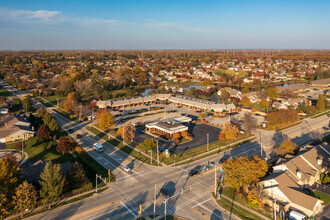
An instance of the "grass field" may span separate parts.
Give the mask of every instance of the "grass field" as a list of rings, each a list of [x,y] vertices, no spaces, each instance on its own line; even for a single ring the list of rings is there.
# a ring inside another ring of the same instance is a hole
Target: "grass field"
[[[59,163],[72,162],[75,160],[70,154],[66,154],[62,155],[62,154],[57,152],[56,149],[57,142],[53,141],[51,141],[52,146],[51,150],[47,150],[47,148],[49,141],[41,142],[40,140],[38,143],[38,137],[34,137],[24,141],[26,145],[25,149],[24,147],[24,152],[26,152],[29,156],[29,160],[33,161],[37,161],[42,160],[51,161],[54,163]],[[16,149],[15,146],[18,143],[16,142],[8,144],[5,146],[9,149]]]
[[[238,194],[234,192],[234,190],[228,187],[225,187],[222,192],[222,194],[230,198],[234,198],[235,201],[254,210],[263,215],[267,217],[271,218],[272,213],[270,209],[268,209],[270,207],[266,206],[267,207],[268,207],[266,210],[263,210],[259,209],[258,205],[254,205],[248,202],[247,198],[244,195],[238,196]]]
[[[74,122],[79,122],[79,119],[73,115],[68,113],[65,111],[58,108],[56,109],[52,109],[55,111],[65,117]]]

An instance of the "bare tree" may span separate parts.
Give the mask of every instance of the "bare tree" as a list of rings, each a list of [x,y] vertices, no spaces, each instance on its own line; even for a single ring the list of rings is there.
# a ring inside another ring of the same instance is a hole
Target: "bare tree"
[[[255,118],[251,115],[247,113],[245,113],[242,119],[242,129],[247,132],[251,132],[251,133],[255,131],[257,127],[257,122],[256,118]]]
[[[76,92],[78,92],[83,98],[88,92],[89,91],[90,91],[92,87],[92,82],[90,80],[86,80],[82,81],[83,80],[78,80],[74,85]]]

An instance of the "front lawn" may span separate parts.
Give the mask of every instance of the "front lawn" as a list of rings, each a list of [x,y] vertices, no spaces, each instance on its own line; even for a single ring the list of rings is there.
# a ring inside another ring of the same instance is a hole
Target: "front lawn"
[[[54,163],[59,163],[72,162],[75,160],[74,159],[70,154],[66,154],[62,155],[63,154],[57,152],[56,150],[57,142],[51,140],[52,146],[51,150],[47,150],[47,148],[49,141],[43,141],[43,143],[40,139],[38,143],[38,137],[34,137],[24,141],[26,145],[25,149],[24,147],[24,152],[26,152],[29,156],[28,160],[35,161],[43,160],[47,161],[51,161]],[[12,143],[10,143],[6,145],[7,150],[8,149],[16,149],[15,146],[18,143],[16,142]]]
[[[322,192],[316,190],[312,192],[311,195],[312,196],[319,199],[323,201],[325,206],[327,206],[330,202],[330,196],[329,196],[326,194]]]

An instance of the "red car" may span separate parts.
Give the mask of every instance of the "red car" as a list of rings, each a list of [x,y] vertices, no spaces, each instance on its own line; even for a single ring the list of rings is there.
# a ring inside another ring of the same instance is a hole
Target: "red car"
[[[206,123],[210,123],[208,121],[204,121]]]
[[[80,139],[82,136],[79,134],[77,134],[77,138]]]

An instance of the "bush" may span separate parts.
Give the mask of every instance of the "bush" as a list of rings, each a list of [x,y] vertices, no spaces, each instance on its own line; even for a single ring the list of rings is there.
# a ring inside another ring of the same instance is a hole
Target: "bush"
[[[49,142],[48,146],[47,144],[47,150],[51,150],[52,146],[52,142]]]
[[[79,188],[75,189],[71,191],[73,193],[71,194],[76,194],[80,193],[85,192],[92,189],[93,188],[93,184],[90,182],[86,184]]]

